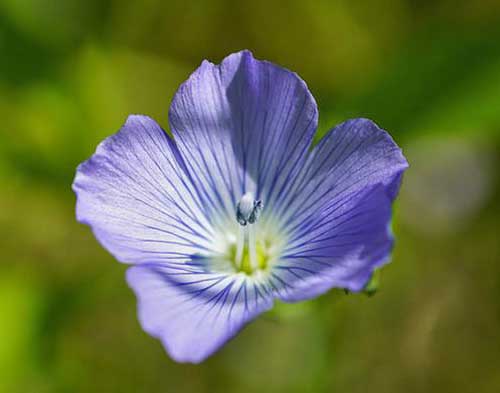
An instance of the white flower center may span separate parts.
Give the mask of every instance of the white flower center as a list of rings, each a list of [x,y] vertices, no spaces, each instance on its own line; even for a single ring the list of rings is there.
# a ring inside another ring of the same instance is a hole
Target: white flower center
[[[267,271],[279,258],[285,246],[286,237],[279,230],[276,220],[273,220],[268,211],[260,217],[264,207],[262,201],[256,200],[252,194],[247,191],[236,205],[235,219],[220,226],[215,241],[216,253],[209,258],[213,261],[212,268],[218,270],[240,272],[250,275],[259,274]]]

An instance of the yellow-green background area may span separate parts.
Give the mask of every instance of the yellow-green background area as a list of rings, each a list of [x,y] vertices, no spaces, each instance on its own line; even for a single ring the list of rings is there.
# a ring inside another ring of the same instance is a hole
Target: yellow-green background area
[[[83,392],[288,392],[386,393],[391,392],[499,392],[500,383],[500,4],[497,0],[261,1],[242,2],[231,0],[170,2],[158,0],[0,0],[0,391],[8,393]],[[218,63],[226,54],[247,47],[259,58],[270,60],[299,73],[306,80],[320,107],[320,133],[346,118],[369,117],[391,133],[411,161],[395,211],[393,226],[397,239],[392,263],[382,270],[380,291],[372,297],[335,291],[308,302],[278,306],[275,311],[259,318],[214,356],[199,366],[176,364],[165,354],[159,342],[144,333],[137,322],[135,298],[123,279],[126,267],[116,262],[95,240],[89,228],[74,221],[75,198],[70,187],[77,164],[91,155],[99,141],[118,130],[130,113],[148,114],[168,129],[167,113],[174,91],[205,58]]]

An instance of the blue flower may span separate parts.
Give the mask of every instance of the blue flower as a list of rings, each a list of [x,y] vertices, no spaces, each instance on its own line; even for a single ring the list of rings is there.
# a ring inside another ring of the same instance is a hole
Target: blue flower
[[[215,352],[256,316],[271,308],[275,300],[293,302],[313,298],[335,287],[361,291],[376,268],[388,261],[393,242],[390,230],[391,208],[407,163],[401,151],[389,135],[370,120],[362,119],[349,120],[332,129],[315,147],[310,148],[318,120],[317,106],[305,83],[295,74],[271,63],[254,59],[249,51],[229,55],[219,66],[205,61],[176,92],[168,115],[173,139],[153,119],[138,115],[130,116],[119,132],[103,141],[93,156],[78,167],[73,189],[77,195],[77,220],[90,226],[99,242],[120,261],[132,265],[127,272],[128,283],[137,295],[139,319],[145,331],[161,340],[171,357],[180,362],[200,362]]]

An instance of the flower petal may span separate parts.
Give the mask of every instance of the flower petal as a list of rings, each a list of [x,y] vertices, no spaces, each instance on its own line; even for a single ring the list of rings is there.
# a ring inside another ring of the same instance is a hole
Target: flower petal
[[[200,198],[184,168],[184,164],[172,139],[150,118],[143,116],[130,116],[121,130],[101,143],[92,157],[78,167],[73,187],[77,197],[77,220],[91,226],[96,237],[119,261],[128,263],[161,262],[168,262],[173,264],[184,263],[210,246],[212,226],[203,213],[203,209]]]
[[[275,273],[289,286],[286,294],[279,294],[283,300],[294,301],[315,296],[333,287],[347,288],[354,291],[361,290],[376,267],[387,261],[393,242],[389,228],[391,217],[391,204],[397,193],[403,172],[408,165],[399,148],[388,134],[369,120],[355,119],[344,123],[333,129],[312,152],[309,162],[297,182],[307,184],[279,208],[278,215],[281,219],[281,224],[289,234],[289,241],[280,264],[274,267]]]
[[[212,354],[240,331],[242,327],[261,313],[273,307],[270,292],[257,281],[243,274],[234,275],[214,274],[181,274],[177,271],[157,265],[132,266],[127,272],[127,280],[130,286],[135,292],[138,299],[138,308],[139,318],[143,329],[151,335],[161,340],[170,356],[176,361],[183,362],[199,363]]]
[[[197,186],[206,192],[207,206],[216,209],[220,206],[228,214],[234,217],[234,205],[246,191],[263,200],[265,206],[272,208],[273,201],[287,191],[290,181],[303,165],[307,151],[317,126],[317,107],[305,83],[295,74],[268,62],[255,60],[250,52],[245,51],[227,56],[219,66],[205,61],[180,88],[173,100],[169,115],[171,128],[184,158]]]

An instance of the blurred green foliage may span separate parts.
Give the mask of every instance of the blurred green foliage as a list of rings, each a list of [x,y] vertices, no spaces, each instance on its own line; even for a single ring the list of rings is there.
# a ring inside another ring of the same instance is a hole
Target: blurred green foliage
[[[328,392],[496,392],[500,386],[500,253],[498,227],[500,208],[500,2],[491,0],[473,2],[445,0],[313,1],[233,1],[1,0],[0,5],[0,244],[3,262],[0,268],[0,392]],[[118,129],[130,113],[149,114],[167,129],[167,108],[176,89],[205,57],[217,63],[229,52],[249,48],[258,56],[298,72],[307,82],[320,106],[320,137],[334,124],[351,117],[370,117],[389,131],[403,147],[411,165],[404,182],[394,224],[397,241],[392,263],[382,270],[377,295],[370,297],[334,291],[313,301],[292,305],[281,305],[249,326],[220,352],[200,366],[175,364],[167,357],[159,343],[142,332],[135,316],[135,299],[124,280],[124,268],[97,244],[88,227],[75,223],[74,200],[70,186],[77,164],[91,155],[98,142]]]

